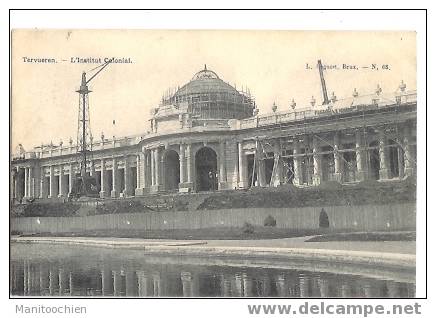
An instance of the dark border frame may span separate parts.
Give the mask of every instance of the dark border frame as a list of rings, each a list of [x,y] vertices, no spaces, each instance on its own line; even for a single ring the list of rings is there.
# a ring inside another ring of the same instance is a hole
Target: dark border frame
[[[427,82],[428,78],[427,69],[427,34],[428,30],[427,17],[428,12],[426,8],[420,9],[279,9],[185,9],[52,9],[18,9],[10,8],[8,16],[9,34],[9,142],[8,191],[9,223],[8,225],[9,232],[8,267],[10,276],[10,265],[11,243],[10,237],[11,221],[10,212],[11,208],[10,191],[11,175],[10,171],[11,167],[12,143],[12,72],[12,56],[11,15],[12,11],[120,11],[191,11],[370,11],[425,11],[425,27],[426,31],[425,42],[425,59],[426,63],[425,74],[425,88],[426,102],[428,97],[427,92]],[[425,241],[426,259],[425,264],[426,280],[426,296],[417,298],[396,298],[394,299],[417,300],[428,300],[428,246],[427,242],[428,238],[427,199],[427,104],[425,106],[425,130],[426,138],[425,147],[426,151],[425,156],[425,208],[426,232]],[[112,297],[11,297],[10,292],[10,281],[9,279],[8,289],[9,299],[17,300],[32,299],[41,299],[45,300],[58,299],[64,300],[71,299],[83,299],[87,300],[94,299],[109,299],[113,300],[134,299],[138,300],[143,299],[163,300],[170,299],[184,299],[183,297]],[[310,298],[288,298],[266,297],[262,298],[256,297],[194,297],[185,299],[250,299],[256,300],[263,299],[271,299],[286,300],[293,299],[297,300],[302,299],[316,300],[333,299],[348,299],[339,297],[325,298],[318,297]],[[393,299],[391,298],[347,298],[350,299]]]

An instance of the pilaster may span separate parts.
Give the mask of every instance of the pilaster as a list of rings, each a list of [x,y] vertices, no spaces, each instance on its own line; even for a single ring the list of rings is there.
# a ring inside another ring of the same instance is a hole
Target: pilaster
[[[342,182],[343,166],[342,156],[340,152],[339,153],[340,147],[340,142],[341,144],[340,138],[340,134],[338,131],[334,136],[334,158],[335,174],[335,178],[337,182]]]
[[[120,192],[119,185],[118,166],[117,161],[114,157],[113,161],[112,170],[112,184],[111,197],[114,198],[118,198]]]
[[[248,170],[247,159],[243,149],[243,145],[242,141],[238,143],[238,148],[239,176],[239,188],[241,189],[245,189],[248,187],[247,168]]]

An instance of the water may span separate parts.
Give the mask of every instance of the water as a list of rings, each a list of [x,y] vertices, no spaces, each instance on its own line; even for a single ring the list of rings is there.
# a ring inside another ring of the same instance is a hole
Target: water
[[[81,297],[245,297],[415,297],[414,273],[406,273],[379,271],[372,269],[349,268],[345,266],[296,263],[277,263],[276,269],[263,259],[260,263],[253,260],[198,259],[173,256],[160,257],[148,256],[139,250],[109,249],[88,247],[13,243],[11,247],[10,288],[11,296]],[[320,268],[323,270],[314,270],[314,266]],[[350,275],[360,272],[364,275]]]

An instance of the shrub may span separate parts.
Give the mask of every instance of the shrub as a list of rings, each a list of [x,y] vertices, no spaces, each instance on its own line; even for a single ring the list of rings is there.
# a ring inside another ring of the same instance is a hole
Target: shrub
[[[246,234],[250,234],[254,233],[254,227],[251,223],[247,222],[246,221],[242,227],[242,232]]]
[[[266,226],[275,227],[276,225],[276,220],[273,216],[269,215],[265,218],[265,219],[263,223],[265,227]]]

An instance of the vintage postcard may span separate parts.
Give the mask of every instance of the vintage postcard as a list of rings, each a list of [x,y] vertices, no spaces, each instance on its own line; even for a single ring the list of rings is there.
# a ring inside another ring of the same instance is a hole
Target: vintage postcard
[[[10,298],[57,297],[139,297],[384,298],[416,298],[416,229],[417,147],[417,114],[427,107],[417,102],[417,33],[413,31],[170,30],[17,29],[11,30],[11,66],[10,252]]]

